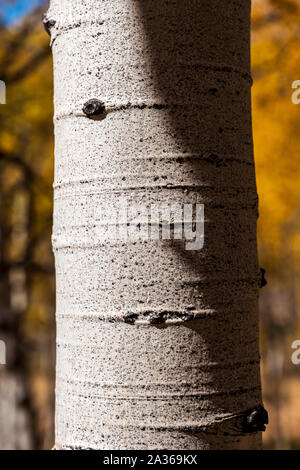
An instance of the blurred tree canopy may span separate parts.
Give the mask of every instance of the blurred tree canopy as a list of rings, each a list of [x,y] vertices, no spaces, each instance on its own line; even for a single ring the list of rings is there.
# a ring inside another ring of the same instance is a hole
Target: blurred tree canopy
[[[41,21],[42,9],[38,9],[18,24],[8,28],[2,19],[0,23],[0,79],[6,83],[7,90],[6,105],[0,105],[0,224],[1,246],[0,258],[1,268],[1,305],[0,332],[13,338],[8,353],[14,357],[9,362],[10,369],[19,371],[25,382],[27,393],[26,398],[30,406],[30,414],[34,420],[33,428],[38,430],[34,436],[35,443],[40,447],[52,445],[46,440],[52,438],[52,415],[48,416],[52,407],[49,381],[53,381],[54,343],[54,273],[51,243],[53,159],[53,98],[51,52],[49,46],[49,39],[45,33]],[[45,389],[47,393],[39,393],[40,389]]]
[[[259,236],[261,259],[278,279],[289,278],[290,270],[295,270],[299,264],[300,246],[300,141],[298,137],[298,131],[300,123],[300,108],[291,102],[292,82],[300,78],[299,66],[300,62],[300,4],[298,0],[253,0],[252,71],[254,79],[253,97],[255,150],[258,187],[260,195],[260,213]]]
[[[300,141],[298,137],[298,131],[300,127],[300,107],[292,103],[292,83],[300,78],[300,5],[299,0],[253,0],[252,23],[252,72],[254,80],[253,93],[253,119],[255,155],[260,214],[258,228],[259,255],[261,266],[266,267],[268,284],[261,292],[260,303],[264,390],[264,398],[270,411],[271,421],[266,437],[272,447],[279,448],[300,448],[300,434],[298,425],[300,418],[300,404],[296,397],[300,395],[300,370],[291,363],[291,342],[300,337],[299,306],[300,299],[297,286],[299,285],[300,235]]]

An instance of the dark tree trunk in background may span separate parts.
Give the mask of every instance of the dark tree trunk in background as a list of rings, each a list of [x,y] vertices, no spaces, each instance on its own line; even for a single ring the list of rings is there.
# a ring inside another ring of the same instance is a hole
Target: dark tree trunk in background
[[[11,307],[11,285],[9,275],[9,270],[5,269],[1,274],[0,285],[0,340],[5,342],[6,348],[6,364],[0,365],[0,450],[28,450],[33,448],[33,440],[32,425],[29,412],[26,403],[28,398],[25,381],[19,364],[20,354],[18,339],[18,316],[21,313],[14,311]],[[0,199],[0,264],[3,265],[4,253],[4,234],[5,228],[4,213],[2,203]]]

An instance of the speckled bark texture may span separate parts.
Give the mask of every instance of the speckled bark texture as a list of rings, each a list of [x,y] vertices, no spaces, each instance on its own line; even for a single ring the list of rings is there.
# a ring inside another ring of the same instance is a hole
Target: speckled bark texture
[[[256,449],[261,447],[261,433],[245,433],[242,429],[243,414],[261,403],[259,363],[257,298],[260,279],[256,246],[257,198],[252,144],[250,59],[249,54],[250,0],[52,0],[47,15],[54,57],[56,158],[53,244],[56,258],[57,288],[57,342],[56,443],[57,449]],[[109,227],[110,220],[99,209],[113,207],[125,201],[129,204],[205,204],[205,245],[201,251],[186,251],[183,241],[161,240],[113,240],[98,238],[100,227]],[[82,109],[91,98],[104,103],[105,111],[97,119],[86,116]]]

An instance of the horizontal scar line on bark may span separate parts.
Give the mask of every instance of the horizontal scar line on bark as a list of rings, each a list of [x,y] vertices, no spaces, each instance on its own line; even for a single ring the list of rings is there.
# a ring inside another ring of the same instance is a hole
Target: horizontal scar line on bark
[[[59,113],[55,115],[54,119],[57,121],[65,118],[80,117],[87,118],[93,120],[102,120],[109,114],[117,111],[121,111],[133,109],[137,109],[141,110],[148,109],[161,110],[171,108],[177,108],[182,107],[183,109],[185,105],[175,104],[170,105],[161,103],[147,103],[143,102],[139,103],[115,104],[107,105],[100,101],[97,109],[94,112],[91,106],[86,109],[85,108],[86,105],[90,105],[89,101],[85,103],[82,112],[75,111],[65,112]]]
[[[93,118],[102,117],[106,115],[110,112],[119,111],[129,109],[155,109],[159,110],[167,108],[167,104],[153,103],[143,103],[145,102],[137,103],[133,103],[129,102],[125,104],[116,104],[108,105],[101,101],[94,98],[87,101],[83,106],[82,110],[85,116],[89,118]]]

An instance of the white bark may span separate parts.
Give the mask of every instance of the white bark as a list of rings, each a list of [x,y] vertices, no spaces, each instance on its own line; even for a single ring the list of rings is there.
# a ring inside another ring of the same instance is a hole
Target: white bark
[[[261,433],[246,434],[242,432],[242,414],[261,403],[258,342],[258,271],[256,245],[257,200],[252,147],[249,44],[250,0],[209,1],[191,0],[51,0],[48,18],[55,21],[51,26],[55,79],[55,116],[56,150],[54,229],[53,240],[56,259],[57,287],[57,341],[56,448],[135,449],[215,449],[260,448]],[[183,243],[169,241],[99,242],[95,228],[109,222],[101,217],[99,208],[111,207],[125,200],[130,204],[205,203],[205,247],[200,251],[186,251]],[[89,119],[82,112],[83,103],[93,98],[103,101],[108,111],[100,120]],[[150,319],[159,314],[168,320],[166,324],[152,325]],[[135,324],[123,323],[128,314],[135,314]],[[186,312],[194,312],[195,320],[187,322]]]

